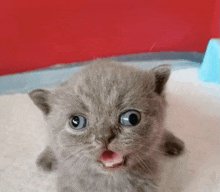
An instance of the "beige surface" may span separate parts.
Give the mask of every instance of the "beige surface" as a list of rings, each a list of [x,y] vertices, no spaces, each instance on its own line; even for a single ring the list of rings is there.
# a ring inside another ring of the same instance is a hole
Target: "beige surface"
[[[193,192],[203,192],[210,191],[215,192],[220,191],[220,85],[202,83],[197,80],[197,70],[193,68],[192,69],[176,71],[172,74],[171,78],[168,83],[168,99],[169,103],[167,125],[174,133],[185,141],[188,152],[178,159],[166,160],[165,170],[163,174],[162,191],[171,191],[176,192],[182,185],[184,189],[178,191]],[[14,95],[4,95],[0,96],[0,185],[0,192],[18,192],[22,191],[27,192],[55,192],[55,175],[38,172],[35,166],[35,160],[37,155],[43,148],[45,140],[44,122],[40,111],[34,106],[29,98],[26,94],[16,94]],[[209,94],[218,95],[213,96]]]

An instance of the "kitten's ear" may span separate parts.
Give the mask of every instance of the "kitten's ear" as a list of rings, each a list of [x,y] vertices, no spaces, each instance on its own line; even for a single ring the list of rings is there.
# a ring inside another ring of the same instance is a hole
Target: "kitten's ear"
[[[48,115],[51,109],[50,105],[49,104],[49,97],[51,94],[49,91],[41,89],[36,89],[32,91],[29,94],[30,97],[36,106],[46,115]]]
[[[155,76],[155,92],[159,94],[159,95],[163,92],[165,85],[169,78],[171,72],[170,65],[164,64],[162,65],[160,65],[151,69],[152,73],[153,72]]]

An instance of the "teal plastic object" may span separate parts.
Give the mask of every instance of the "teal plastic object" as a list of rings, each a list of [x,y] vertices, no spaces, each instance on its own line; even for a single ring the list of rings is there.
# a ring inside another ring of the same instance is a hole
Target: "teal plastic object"
[[[205,54],[202,64],[199,70],[199,79],[210,82],[215,82],[220,84],[220,38],[214,38],[209,41]]]

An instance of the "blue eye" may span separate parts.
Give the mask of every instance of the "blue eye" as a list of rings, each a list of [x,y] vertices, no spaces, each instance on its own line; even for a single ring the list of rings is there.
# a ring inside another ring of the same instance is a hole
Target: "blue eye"
[[[128,111],[124,113],[120,116],[120,123],[126,126],[134,126],[138,124],[140,122],[141,116],[139,112],[131,110]]]
[[[78,115],[74,115],[76,116],[72,116],[69,121],[69,123],[71,127],[71,128],[76,129],[81,129],[85,127],[86,125],[86,118],[82,116]]]

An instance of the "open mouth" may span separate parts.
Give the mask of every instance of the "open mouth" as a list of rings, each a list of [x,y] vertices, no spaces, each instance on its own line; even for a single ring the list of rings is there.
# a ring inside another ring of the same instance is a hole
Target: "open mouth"
[[[104,150],[100,156],[100,159],[101,163],[105,166],[103,167],[110,168],[115,168],[121,166],[125,164],[125,158],[119,153],[114,152],[110,150],[105,150],[105,152]]]

